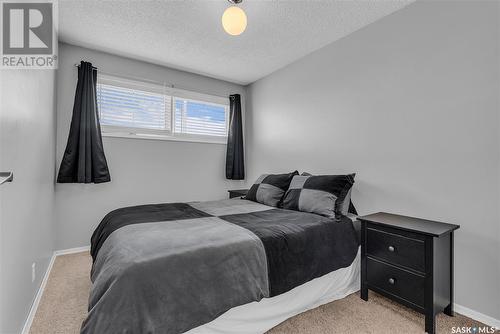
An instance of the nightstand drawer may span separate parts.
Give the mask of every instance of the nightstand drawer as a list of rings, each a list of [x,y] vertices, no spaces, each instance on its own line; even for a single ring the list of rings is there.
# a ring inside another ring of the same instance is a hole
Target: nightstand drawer
[[[424,308],[424,298],[425,278],[423,277],[384,263],[367,257],[367,281],[369,287],[380,289],[394,296],[401,298],[418,306]]]
[[[387,228],[383,231],[379,229],[367,228],[366,232],[367,234],[367,254],[384,260],[392,264],[400,265],[409,268],[425,273],[425,244],[423,240],[414,239],[398,234],[389,232]]]

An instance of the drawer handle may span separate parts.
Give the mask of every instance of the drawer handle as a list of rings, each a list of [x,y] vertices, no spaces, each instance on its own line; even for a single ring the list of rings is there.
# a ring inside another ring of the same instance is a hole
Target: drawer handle
[[[393,246],[389,246],[388,249],[390,252],[394,252],[395,251],[395,247]]]
[[[395,283],[395,279],[393,278],[389,278],[388,282],[390,283],[388,284],[394,285]]]

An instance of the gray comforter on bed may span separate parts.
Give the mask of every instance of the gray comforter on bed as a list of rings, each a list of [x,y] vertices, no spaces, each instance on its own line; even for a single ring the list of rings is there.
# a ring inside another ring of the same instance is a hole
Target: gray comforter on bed
[[[358,243],[352,224],[346,221],[336,222],[317,215],[275,208],[244,200],[232,200],[209,202],[161,204],[132,207],[115,210],[105,217],[93,235],[91,252],[94,260],[91,277],[93,283],[89,300],[89,315],[82,325],[81,333],[181,333],[210,321],[231,308],[284,292],[309,280],[350,264],[356,255]]]

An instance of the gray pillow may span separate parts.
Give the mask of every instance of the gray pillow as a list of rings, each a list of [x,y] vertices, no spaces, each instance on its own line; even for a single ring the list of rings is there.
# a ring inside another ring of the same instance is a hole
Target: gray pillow
[[[349,208],[350,198],[348,199],[354,180],[355,173],[354,174],[344,175],[294,176],[286,193],[283,200],[283,208],[300,211],[315,213],[331,218],[347,214]]]
[[[276,207],[280,206],[283,196],[288,188],[293,177],[299,173],[295,171],[294,172],[283,174],[263,174],[258,178],[249,190],[245,198],[246,199],[251,200],[263,204]]]
[[[339,200],[340,211],[342,215],[347,215],[349,212],[349,208],[351,201],[352,186],[347,193],[347,194],[341,204]],[[299,175],[304,176],[313,176],[313,174],[307,172],[303,172]]]

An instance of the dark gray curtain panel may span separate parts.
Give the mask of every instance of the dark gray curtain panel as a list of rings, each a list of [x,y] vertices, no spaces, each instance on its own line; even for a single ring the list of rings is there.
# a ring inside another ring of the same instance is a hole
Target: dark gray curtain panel
[[[110,181],[110,176],[103,148],[98,112],[96,94],[97,70],[93,67],[91,63],[82,61],[78,69],[78,79],[74,102],[73,112],[69,135],[67,144],[61,164],[57,180],[58,183],[101,183]]]
[[[244,160],[243,137],[242,123],[241,106],[241,99],[239,94],[235,94],[229,96],[230,104],[229,126],[227,147],[226,160],[226,179],[243,180],[245,176],[244,169]]]

